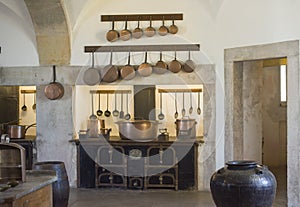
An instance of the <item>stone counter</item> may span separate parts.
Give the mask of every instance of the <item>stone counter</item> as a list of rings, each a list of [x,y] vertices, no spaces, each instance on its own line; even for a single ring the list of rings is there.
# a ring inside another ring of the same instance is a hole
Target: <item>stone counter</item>
[[[57,180],[56,173],[53,171],[26,171],[26,182],[21,183],[14,187],[10,188],[9,189],[5,191],[0,193],[0,206],[7,206],[4,204],[11,203],[25,196],[33,193],[51,184]]]

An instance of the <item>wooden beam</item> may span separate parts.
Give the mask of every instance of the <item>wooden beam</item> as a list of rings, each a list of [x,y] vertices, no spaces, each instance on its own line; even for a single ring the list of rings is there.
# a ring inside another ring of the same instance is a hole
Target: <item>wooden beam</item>
[[[189,92],[187,93],[194,92],[202,92],[202,89],[198,88],[199,89],[158,89],[158,92],[161,93],[172,93],[185,92]]]
[[[169,13],[167,14],[130,14],[112,15],[101,15],[101,19],[100,17],[101,22],[123,21],[150,21],[150,19],[153,21],[162,21],[163,19],[166,20],[183,20],[183,14],[181,13]]]
[[[155,51],[199,51],[200,49],[200,44],[175,44],[173,45],[139,45],[119,46],[86,46],[84,47],[84,51],[85,53],[98,52],[136,52]]]

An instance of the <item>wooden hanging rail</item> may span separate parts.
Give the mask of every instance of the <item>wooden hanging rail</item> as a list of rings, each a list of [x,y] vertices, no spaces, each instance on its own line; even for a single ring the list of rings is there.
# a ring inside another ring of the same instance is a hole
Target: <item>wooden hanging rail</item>
[[[176,44],[172,45],[139,45],[119,46],[86,46],[84,47],[84,51],[85,53],[98,52],[129,52],[127,51],[136,52],[155,51],[163,51],[161,52],[168,51],[199,51],[200,49],[200,44]]]
[[[130,90],[90,90],[90,94],[116,94],[114,93],[119,94],[121,94],[126,93],[131,94],[132,91]]]
[[[36,93],[36,90],[21,90],[21,94],[29,94]]]
[[[101,19],[100,17],[101,22],[123,21],[150,21],[150,19],[153,21],[160,21],[164,19],[165,20],[183,20],[183,14],[181,13],[170,13],[168,14],[131,14],[113,15],[101,15]]]
[[[158,93],[170,93],[185,92],[202,92],[202,89],[198,89],[200,88],[196,89],[158,89]]]

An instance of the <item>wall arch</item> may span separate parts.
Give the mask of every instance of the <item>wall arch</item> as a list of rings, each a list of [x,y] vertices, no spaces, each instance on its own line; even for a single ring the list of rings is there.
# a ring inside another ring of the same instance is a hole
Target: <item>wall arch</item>
[[[70,35],[67,21],[64,9],[61,0],[50,0],[46,1],[42,0],[25,0],[29,13],[30,13],[35,30],[36,36],[37,48],[39,57],[39,61],[40,65],[70,65]]]

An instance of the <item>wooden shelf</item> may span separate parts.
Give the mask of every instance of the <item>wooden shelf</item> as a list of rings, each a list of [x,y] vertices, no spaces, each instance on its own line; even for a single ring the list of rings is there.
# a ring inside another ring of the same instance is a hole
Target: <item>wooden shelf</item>
[[[130,14],[112,15],[101,15],[101,19],[100,17],[101,22],[123,21],[150,21],[150,19],[153,21],[162,21],[163,19],[166,20],[183,20],[183,14],[181,13],[169,13],[167,14]]]
[[[116,46],[86,46],[84,47],[84,51],[85,53],[98,52],[131,52],[160,51],[199,51],[200,49],[200,44],[174,44],[172,45],[136,45]]]

